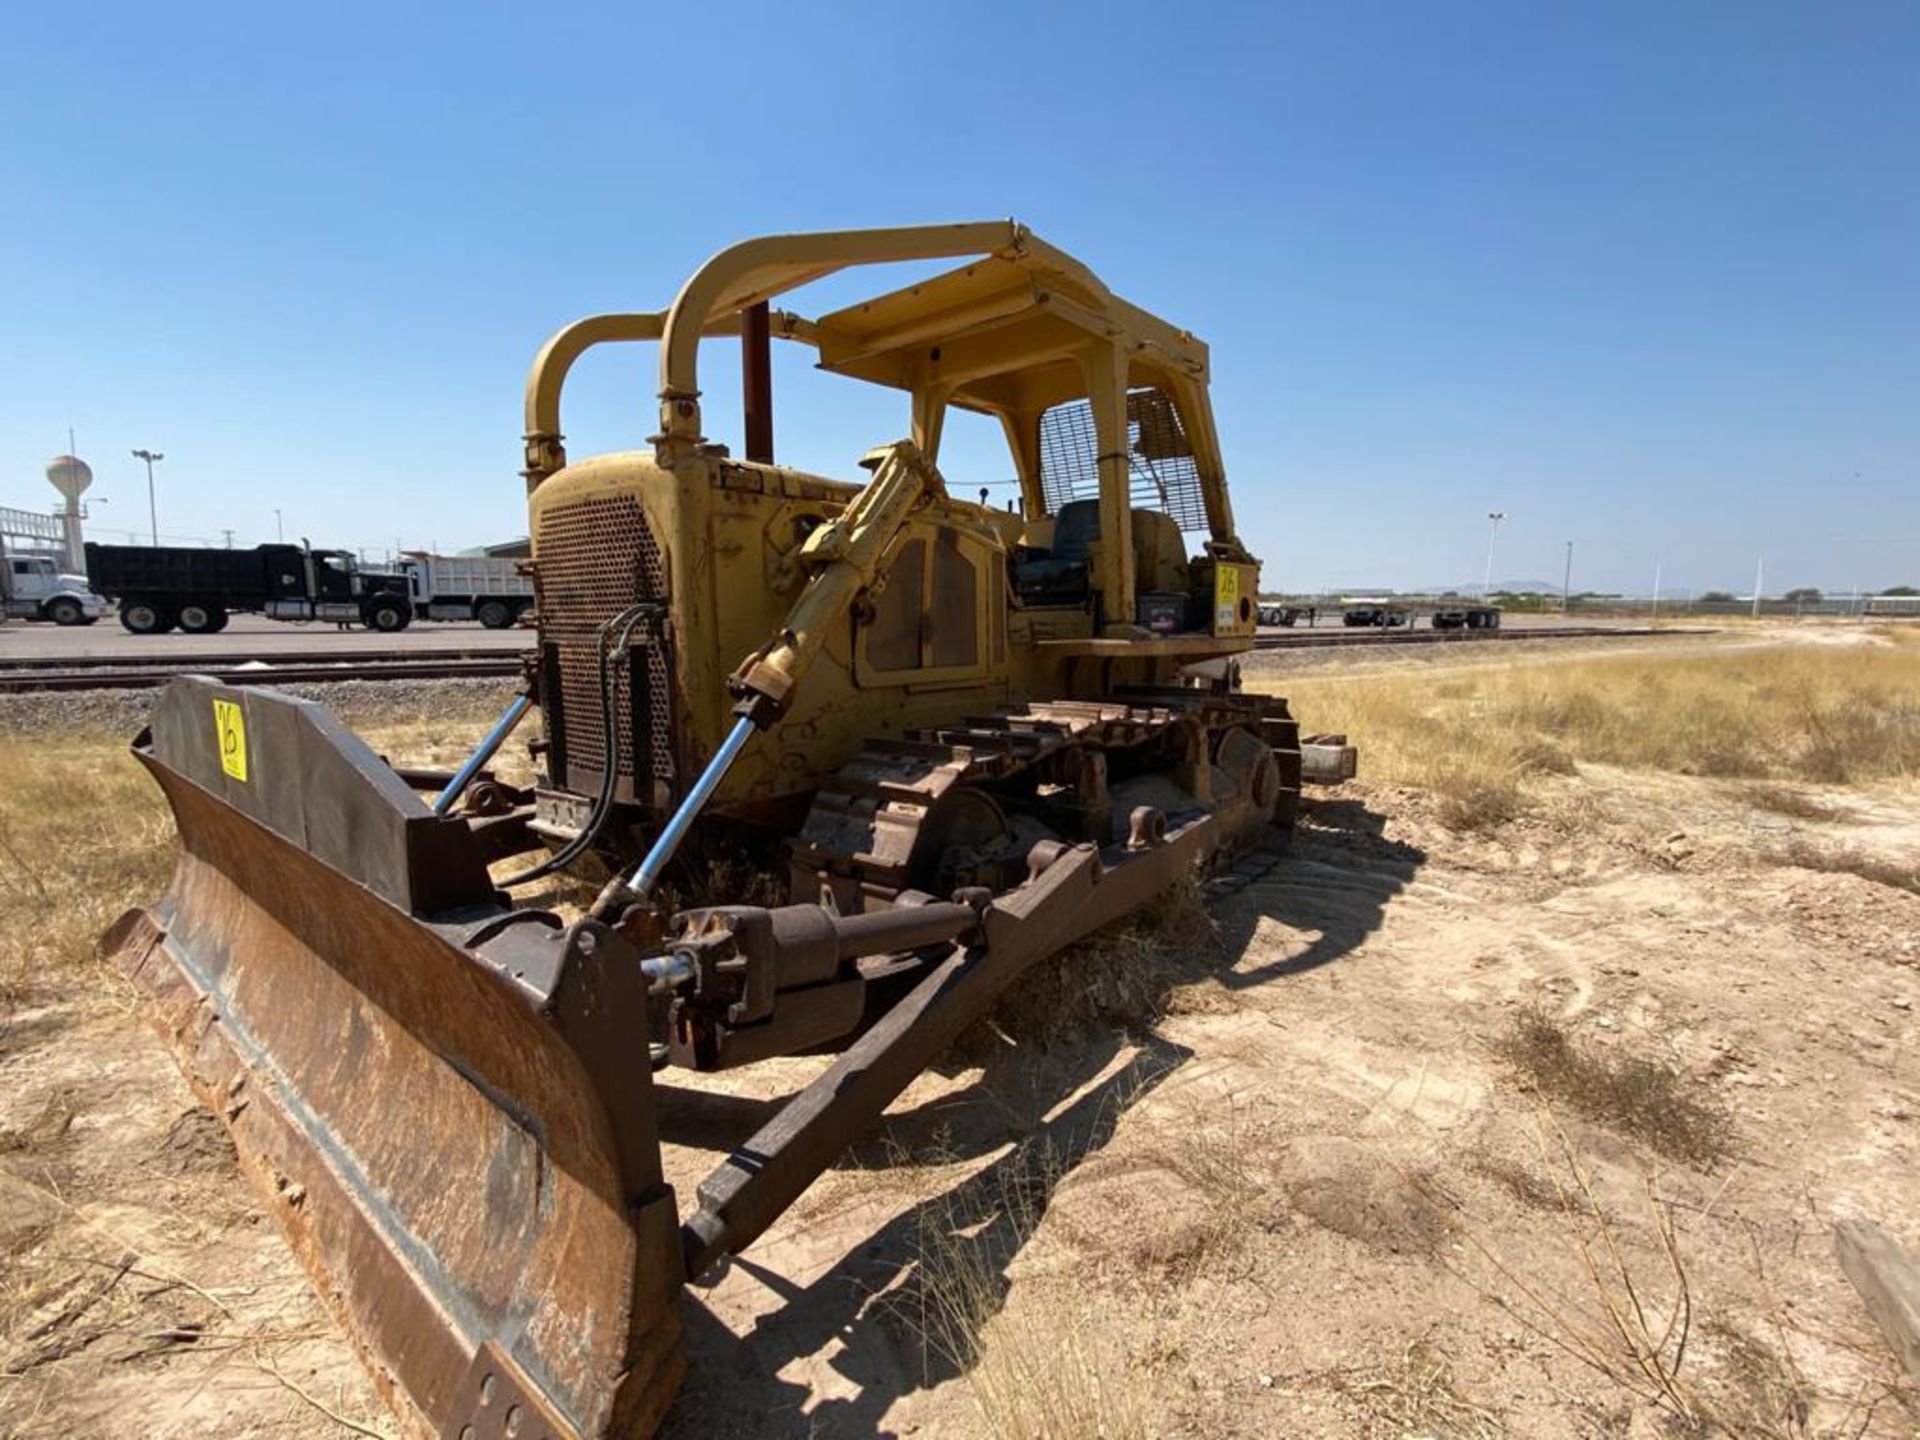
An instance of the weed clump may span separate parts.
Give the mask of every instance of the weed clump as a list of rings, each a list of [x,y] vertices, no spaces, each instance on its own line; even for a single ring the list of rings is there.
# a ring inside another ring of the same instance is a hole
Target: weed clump
[[[1728,1154],[1728,1121],[1719,1108],[1690,1090],[1687,1080],[1675,1068],[1643,1057],[1612,1055],[1575,1039],[1556,1018],[1536,1010],[1520,1014],[1494,1044],[1495,1053],[1539,1093],[1639,1140],[1669,1158],[1706,1167]]]
[[[1045,1045],[1103,1028],[1136,1029],[1161,1017],[1178,985],[1198,980],[1211,970],[1218,943],[1217,923],[1206,907],[1199,879],[1188,876],[1127,917],[1032,967],[1001,1000],[992,1017],[960,1042],[967,1050],[988,1024],[1016,1043]]]
[[[1780,864],[1832,874],[1850,874],[1874,883],[1920,895],[1920,868],[1913,864],[1870,854],[1851,847],[1825,847],[1801,838],[1796,838],[1775,853]]]
[[[1495,1440],[1503,1431],[1494,1413],[1461,1394],[1446,1356],[1425,1343],[1414,1343],[1392,1364],[1363,1369],[1344,1369],[1313,1377],[1354,1405],[1362,1416],[1360,1434],[1367,1440],[1403,1440],[1417,1436],[1445,1437],[1449,1440]]]
[[[1749,806],[1791,818],[1822,823],[1843,823],[1851,817],[1845,808],[1791,786],[1774,782],[1757,781],[1742,787],[1739,798]]]

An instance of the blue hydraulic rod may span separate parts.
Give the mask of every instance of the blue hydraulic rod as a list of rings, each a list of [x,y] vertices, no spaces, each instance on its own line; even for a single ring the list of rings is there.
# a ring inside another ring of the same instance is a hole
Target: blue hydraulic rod
[[[491,759],[532,706],[531,696],[522,693],[516,697],[497,723],[432,802],[432,812],[443,815],[448,813],[475,776]]]
[[[649,851],[627,882],[626,887],[631,894],[643,901],[649,898],[653,887],[677,851],[688,831],[724,778],[756,729],[751,717],[741,716],[675,813],[662,830]]]

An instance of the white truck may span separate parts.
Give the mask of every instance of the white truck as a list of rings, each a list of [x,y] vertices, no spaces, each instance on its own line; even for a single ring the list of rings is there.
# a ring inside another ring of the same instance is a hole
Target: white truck
[[[38,551],[9,551],[4,535],[0,535],[0,617],[48,621],[62,626],[89,625],[111,612],[109,602],[91,590],[85,577],[62,571],[58,556]]]
[[[513,625],[534,606],[534,589],[531,577],[522,572],[523,560],[480,556],[440,556],[422,552],[406,552],[400,563],[418,619],[437,621],[476,620],[488,628],[499,629]]]

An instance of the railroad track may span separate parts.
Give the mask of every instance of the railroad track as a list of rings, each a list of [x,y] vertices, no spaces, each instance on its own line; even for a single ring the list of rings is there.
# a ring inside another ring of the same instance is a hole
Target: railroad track
[[[30,670],[80,671],[94,669],[228,669],[243,665],[315,666],[514,659],[533,652],[531,645],[520,649],[488,647],[366,649],[266,651],[253,650],[205,653],[159,653],[134,655],[0,657],[0,674]]]
[[[1709,628],[1571,626],[1563,627],[1523,627],[1482,630],[1336,629],[1285,634],[1262,634],[1254,637],[1255,650],[1383,645],[1474,643],[1490,641],[1506,641],[1644,637],[1711,633]]]
[[[230,685],[273,685],[376,681],[511,678],[522,673],[521,657],[513,653],[448,658],[408,655],[404,659],[372,660],[361,657],[330,661],[307,656],[294,663],[198,663],[186,656],[168,665],[111,663],[103,666],[67,664],[62,670],[28,664],[0,667],[0,694],[12,693],[156,688],[184,675],[205,675]]]
[[[354,681],[508,678],[522,673],[522,651],[451,650],[447,651],[389,651],[337,656],[289,653],[228,657],[173,656],[158,660],[124,655],[77,660],[37,657],[0,662],[0,693],[156,688],[184,674],[203,674],[233,685],[302,684]],[[1709,633],[1706,629],[1582,626],[1469,631],[1339,629],[1255,636],[1255,650],[1561,639],[1624,638]]]

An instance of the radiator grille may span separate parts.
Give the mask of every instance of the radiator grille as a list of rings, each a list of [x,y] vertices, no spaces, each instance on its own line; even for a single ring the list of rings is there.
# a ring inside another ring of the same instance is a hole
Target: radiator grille
[[[1127,397],[1128,441],[1131,506],[1158,511],[1172,517],[1185,534],[1208,531],[1205,500],[1192,450],[1170,395],[1156,387],[1132,390]],[[1056,515],[1066,503],[1099,497],[1098,449],[1090,402],[1082,398],[1050,407],[1041,417],[1039,439],[1042,488],[1048,515]]]
[[[548,718],[555,750],[554,779],[569,789],[591,794],[598,786],[606,755],[598,672],[601,627],[634,603],[668,601],[665,559],[636,499],[611,496],[554,506],[541,515],[535,547],[535,579],[543,648],[553,652],[547,674],[558,676],[559,724]],[[656,803],[656,782],[665,782],[671,794],[674,777],[672,678],[668,650],[659,626],[636,629],[629,670],[643,668],[651,736],[647,757],[650,771],[636,787],[633,766],[636,737],[633,697],[641,676],[615,670],[612,677],[614,708],[621,741],[616,758],[620,798]]]

